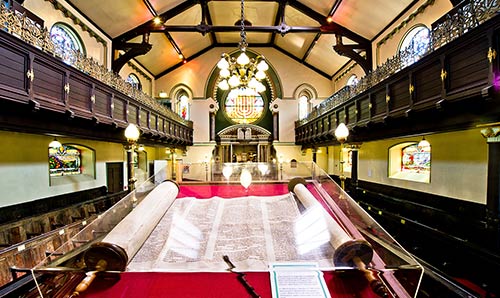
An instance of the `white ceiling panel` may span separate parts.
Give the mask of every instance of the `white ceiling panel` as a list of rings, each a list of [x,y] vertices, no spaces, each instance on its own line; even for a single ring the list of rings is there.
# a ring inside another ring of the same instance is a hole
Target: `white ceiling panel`
[[[122,34],[150,20],[152,16],[142,1],[132,0],[120,0],[118,6],[116,1],[88,0],[67,0],[93,21],[109,35],[113,38]]]
[[[197,53],[210,46],[211,44],[211,40],[209,35],[202,36],[202,33],[182,32],[172,32],[171,35],[180,49],[182,53],[186,58]]]
[[[338,2],[339,0],[335,1],[329,0],[301,0],[297,1],[299,2],[326,17],[327,17],[330,12],[330,11],[335,4],[335,2]]]
[[[305,55],[311,44],[314,40],[316,33],[291,33],[284,36],[277,35],[276,40],[276,45],[281,48],[287,50],[287,51],[300,59]]]
[[[171,18],[164,23],[167,25],[197,25],[201,23],[202,17],[201,7],[198,5],[196,5]]]
[[[341,56],[335,53],[333,49],[333,45],[335,45],[335,35],[332,34],[328,35],[325,34],[320,37],[313,48],[306,60],[306,62],[315,67],[321,70],[325,73],[332,75],[340,69],[343,65],[349,61],[349,58]]]
[[[184,0],[167,0],[169,1],[161,0],[149,0],[149,1],[152,5],[158,14],[161,14],[167,11],[172,9],[177,6],[188,1]]]
[[[372,39],[388,24],[394,20],[413,0],[400,0],[396,1],[378,0],[358,0],[356,1],[342,1],[339,7],[333,17],[333,21],[368,39]]]
[[[160,73],[165,70],[173,66],[179,62],[179,58],[177,53],[163,33],[152,33],[150,36],[150,42],[153,46],[151,50],[145,55],[137,56],[135,59],[155,75]],[[137,38],[132,41],[135,42],[141,42],[141,38]]]
[[[236,24],[239,26],[241,18],[241,11],[240,9],[241,5],[239,1],[212,1],[208,3],[210,14],[212,19],[213,25],[218,25],[231,26]],[[245,19],[252,23],[255,26],[266,26],[273,25],[279,5],[275,1],[257,2],[252,1],[245,3]]]

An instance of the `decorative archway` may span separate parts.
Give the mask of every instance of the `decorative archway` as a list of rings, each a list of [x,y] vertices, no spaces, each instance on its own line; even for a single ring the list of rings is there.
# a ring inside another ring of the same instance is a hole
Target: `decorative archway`
[[[259,126],[251,124],[235,124],[224,129],[219,132],[216,137],[217,143],[215,154],[215,158],[221,162],[270,162],[272,158],[272,134],[267,130]]]

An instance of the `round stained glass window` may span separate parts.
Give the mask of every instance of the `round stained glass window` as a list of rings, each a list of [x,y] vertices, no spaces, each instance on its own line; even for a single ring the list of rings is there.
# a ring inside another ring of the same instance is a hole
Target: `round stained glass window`
[[[224,107],[226,116],[233,122],[239,124],[249,123],[253,123],[260,119],[264,112],[264,102],[262,96],[252,88],[237,88],[230,91],[225,101]]]

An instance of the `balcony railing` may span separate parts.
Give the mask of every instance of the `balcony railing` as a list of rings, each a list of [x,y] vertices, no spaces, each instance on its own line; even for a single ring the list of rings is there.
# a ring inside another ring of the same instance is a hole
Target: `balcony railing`
[[[352,98],[364,92],[391,76],[410,65],[407,61],[411,58],[414,63],[437,49],[461,36],[476,27],[498,14],[500,10],[500,0],[466,0],[456,7],[435,22],[430,33],[430,44],[423,52],[419,48],[418,53],[411,47],[399,52],[374,70],[359,80],[357,84],[353,86],[346,86],[313,108],[311,112],[303,119],[296,121],[296,127],[304,124],[332,110],[346,102]]]

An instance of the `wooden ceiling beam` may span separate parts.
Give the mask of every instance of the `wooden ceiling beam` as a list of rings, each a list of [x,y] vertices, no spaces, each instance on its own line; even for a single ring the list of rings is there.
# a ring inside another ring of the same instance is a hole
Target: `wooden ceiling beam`
[[[149,21],[133,29],[128,31],[113,39],[113,42],[117,41],[120,42],[125,42],[143,34],[149,32],[151,32],[151,28],[157,27],[159,25],[155,25],[153,20]],[[188,0],[165,12],[158,16],[165,22],[173,17],[190,8],[199,3],[195,0]]]
[[[334,22],[328,23],[327,20],[327,16],[324,16],[313,10],[309,7],[303,4],[296,0],[289,0],[288,4],[311,18],[317,21],[321,24],[322,33],[332,33],[336,34],[341,35],[361,44],[368,44],[371,42],[364,37],[346,28],[341,25]]]

